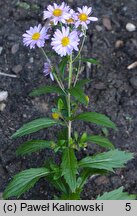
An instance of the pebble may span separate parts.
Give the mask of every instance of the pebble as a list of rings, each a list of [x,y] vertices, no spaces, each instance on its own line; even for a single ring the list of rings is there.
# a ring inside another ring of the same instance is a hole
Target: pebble
[[[2,52],[3,51],[3,47],[0,46],[0,56]]]
[[[4,111],[4,110],[6,106],[6,104],[4,103],[0,103],[0,111]]]
[[[34,58],[32,56],[29,60],[30,63],[34,63]]]
[[[17,65],[13,67],[12,70],[13,72],[17,74],[22,70],[22,66],[21,65]]]
[[[95,27],[98,32],[101,32],[102,31],[102,27],[100,25],[96,25]]]
[[[104,17],[103,20],[103,24],[106,29],[110,31],[111,29],[112,31],[112,28],[111,21],[109,17]]]
[[[0,102],[5,101],[6,100],[8,96],[8,92],[6,91],[1,91],[0,94]]]
[[[124,46],[124,42],[121,40],[117,40],[115,44],[116,49],[117,48],[120,48]]]
[[[96,181],[95,181],[98,186],[104,184],[102,185],[107,185],[109,183],[109,179],[105,176],[101,176],[97,178]]]
[[[133,77],[130,79],[130,82],[133,88],[136,89],[137,89],[137,76]]]
[[[14,54],[16,54],[18,52],[19,48],[19,44],[14,44],[11,49],[11,53]]]
[[[135,25],[131,23],[127,23],[126,27],[127,31],[132,32],[136,30],[136,26]]]

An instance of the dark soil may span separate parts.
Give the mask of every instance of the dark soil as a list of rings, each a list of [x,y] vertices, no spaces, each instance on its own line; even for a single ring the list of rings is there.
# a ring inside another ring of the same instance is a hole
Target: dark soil
[[[95,199],[97,195],[105,191],[109,191],[123,185],[125,190],[131,193],[137,193],[137,67],[129,71],[126,67],[137,60],[137,31],[129,32],[125,29],[128,22],[135,24],[137,23],[137,0],[96,0],[91,2],[95,11],[94,15],[99,18],[99,22],[91,26],[88,32],[87,42],[84,48],[84,56],[96,58],[101,62],[99,67],[89,65],[85,65],[83,76],[91,79],[93,81],[86,87],[86,91],[90,99],[88,110],[96,111],[108,115],[116,123],[119,130],[117,132],[109,131],[109,137],[118,149],[129,151],[135,153],[135,159],[129,162],[124,169],[117,170],[114,174],[103,177],[99,176],[89,180],[84,189],[82,195],[82,199]],[[0,114],[0,192],[2,192],[14,174],[26,168],[42,166],[43,162],[53,156],[53,152],[46,150],[36,154],[26,157],[17,157],[15,153],[18,146],[26,140],[33,138],[52,139],[56,133],[57,128],[44,130],[24,138],[13,140],[10,137],[22,124],[39,117],[52,115],[50,111],[54,103],[55,96],[48,95],[37,98],[32,98],[28,96],[29,92],[36,87],[49,84],[50,80],[43,76],[42,68],[44,60],[39,50],[31,51],[22,45],[22,34],[30,27],[42,21],[42,12],[45,7],[50,1],[42,0],[34,0],[24,1],[30,5],[31,9],[25,9],[17,5],[18,0],[0,0],[0,5],[1,11],[0,16],[0,45],[1,49],[0,60],[0,72],[16,74],[18,78],[13,78],[0,76],[0,90],[8,91],[9,94],[6,103],[6,108]],[[38,184],[21,198],[24,199],[52,199],[55,192],[48,182],[44,180],[40,180]],[[94,132],[95,134],[103,132],[96,126],[84,125],[77,125],[79,131],[86,128],[90,133]],[[84,154],[92,154],[98,151],[103,151],[103,149],[93,146],[88,148]],[[79,0],[69,0],[68,2],[74,7],[83,5],[83,1]],[[89,1],[85,0],[84,3],[89,5]],[[119,46],[119,40],[122,41]]]

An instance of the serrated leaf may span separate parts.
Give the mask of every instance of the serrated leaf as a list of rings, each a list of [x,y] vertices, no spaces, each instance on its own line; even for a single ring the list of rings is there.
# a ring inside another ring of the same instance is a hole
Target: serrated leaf
[[[99,61],[95,59],[91,58],[81,58],[80,60],[83,62],[88,62],[92,64],[98,65],[99,63]]]
[[[76,98],[75,99],[82,103],[86,105],[87,103],[86,96],[81,88],[82,87],[76,86],[74,87],[72,87],[69,91],[72,96]]]
[[[39,151],[45,148],[50,148],[51,146],[52,141],[40,140],[32,140],[28,141],[24,143],[18,148],[16,152],[18,156],[19,155],[31,154],[31,153]]]
[[[104,126],[110,128],[116,129],[116,125],[106,116],[102,114],[94,112],[85,112],[83,113],[82,113],[78,115],[75,117],[74,118],[74,119],[81,120],[88,122],[94,123],[98,125]]]
[[[87,136],[87,142],[91,142],[99,145],[102,147],[109,149],[114,149],[115,148],[113,144],[106,138],[102,136],[92,135],[94,136]]]
[[[62,163],[61,166],[62,170],[62,174],[64,177],[72,192],[75,192],[76,188],[76,180],[77,168],[78,168],[77,164],[77,160],[73,149],[69,148],[66,148],[63,153]]]
[[[61,89],[60,87],[54,86],[45,86],[41,87],[37,89],[32,91],[29,95],[30,96],[38,96],[48,93],[55,93],[64,95],[64,93]]]
[[[11,181],[4,192],[4,196],[3,194],[4,199],[6,199],[10,197],[14,196],[18,198],[25,192],[27,191],[34,186],[37,181],[42,177],[44,177],[50,174],[50,171],[48,169],[44,168],[30,168],[32,169],[25,170],[21,172],[14,176],[13,180]]]
[[[98,200],[134,200],[136,199],[136,195],[129,195],[127,192],[123,192],[123,187],[121,187],[117,189],[110,192],[105,192],[102,196],[98,196],[97,199]]]
[[[57,124],[57,121],[53,120],[54,119],[44,118],[39,118],[41,119],[37,119],[30,122],[26,124],[25,124],[18,130],[12,135],[12,138],[20,137],[26,135],[31,134],[31,133],[39,131],[39,130],[53,126]]]
[[[87,157],[79,161],[79,167],[84,168],[89,168],[102,169],[110,171],[114,171],[112,170],[116,168],[121,168],[125,166],[123,165],[129,161],[129,160],[133,159],[133,155],[132,153],[128,153],[123,151],[120,151],[116,149],[117,150],[112,150],[107,152],[98,154],[95,156],[91,157]]]

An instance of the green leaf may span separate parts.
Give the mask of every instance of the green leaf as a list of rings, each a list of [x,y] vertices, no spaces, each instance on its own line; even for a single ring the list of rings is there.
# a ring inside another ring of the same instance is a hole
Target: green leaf
[[[48,118],[39,118],[41,119],[37,119],[30,122],[26,124],[25,124],[18,130],[12,135],[12,138],[20,137],[25,135],[30,134],[34,132],[36,132],[42,129],[50,127],[56,125],[57,123],[56,121]]]
[[[99,61],[95,59],[91,58],[81,58],[80,60],[83,62],[88,62],[92,64],[98,65],[99,63]]]
[[[129,195],[127,192],[123,192],[123,187],[121,187],[117,189],[110,192],[105,192],[102,196],[98,196],[97,199],[98,200],[134,200],[136,199],[136,195]]]
[[[75,86],[76,87],[82,87],[86,84],[92,80],[86,79],[84,79],[82,80],[77,81],[77,82]]]
[[[86,96],[81,88],[82,87],[76,86],[78,87],[72,87],[69,91],[72,96],[76,98],[75,99],[84,104],[87,105],[87,103]]]
[[[10,197],[14,196],[18,198],[25,192],[27,191],[34,186],[37,181],[42,177],[44,177],[50,174],[50,171],[48,169],[44,168],[30,168],[32,169],[25,170],[21,172],[14,176],[13,180],[11,181],[4,192],[4,199],[6,199]]]
[[[60,199],[61,200],[80,200],[80,193],[78,192],[74,193],[68,194],[67,195],[63,194]]]
[[[113,144],[106,138],[102,136],[99,136],[95,135],[93,136],[87,136],[87,142],[91,142],[99,145],[102,147],[109,149],[114,149],[115,148]]]
[[[37,89],[32,91],[29,95],[30,96],[38,96],[48,93],[55,93],[64,95],[64,93],[61,89],[60,87],[54,86],[45,86],[41,87]]]
[[[89,168],[102,169],[110,171],[113,171],[114,168],[120,168],[124,167],[124,165],[127,161],[132,159],[133,158],[133,154],[132,153],[128,153],[123,151],[120,151],[116,149],[117,150],[112,150],[107,152],[98,154],[95,156],[91,157],[87,157],[79,161],[79,166],[82,168]]]
[[[62,174],[64,177],[72,192],[75,192],[76,188],[76,180],[77,168],[78,168],[77,164],[77,160],[73,149],[69,148],[66,148],[63,153],[62,163],[61,166],[62,170]]]
[[[30,154],[34,152],[40,151],[42,149],[46,148],[50,148],[52,143],[52,141],[38,140],[31,140],[29,141],[28,141],[22,144],[17,150],[17,155],[21,155]]]
[[[61,111],[62,111],[63,108],[64,110],[64,103],[62,99],[60,98],[59,97],[58,104],[58,110]]]
[[[46,178],[49,182],[51,184],[58,190],[62,192],[64,194],[68,194],[68,190],[67,192],[68,187],[67,184],[63,178],[59,178],[58,180],[54,180],[53,177],[55,176],[52,175],[48,175]]]
[[[88,122],[94,123],[98,125],[104,126],[110,128],[116,129],[116,125],[106,116],[105,115],[94,112],[85,112],[83,113],[82,113],[78,115],[75,117],[74,118],[74,119],[81,120]]]

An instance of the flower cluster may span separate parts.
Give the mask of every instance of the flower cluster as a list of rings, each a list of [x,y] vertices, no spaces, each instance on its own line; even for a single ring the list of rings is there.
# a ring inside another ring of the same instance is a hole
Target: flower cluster
[[[79,31],[83,31],[88,28],[88,24],[92,21],[96,21],[99,20],[95,17],[90,16],[92,12],[92,7],[83,6],[82,8],[77,8],[77,12],[76,12],[63,2],[61,5],[59,5],[55,3],[53,5],[49,5],[43,14],[44,20],[48,20],[49,22],[49,26],[47,27],[42,27],[40,23],[38,26],[32,27],[23,34],[23,42],[25,46],[30,46],[30,49],[35,48],[36,44],[39,47],[44,47],[45,43],[45,40],[49,39],[50,35],[48,34],[48,30],[50,26],[55,27],[53,26],[58,27],[55,32],[52,38],[51,39],[51,43],[53,50],[55,50],[57,54],[61,55],[62,56],[70,55],[74,49],[75,50],[78,51],[78,47],[80,39],[79,38]]]
[[[91,17],[92,9],[92,7],[83,6],[82,8],[77,8],[76,12],[72,9],[65,3],[64,2],[60,5],[59,5],[55,3],[53,5],[49,5],[45,11],[43,13],[43,17],[45,21],[47,21],[45,26],[41,27],[43,26],[40,24],[38,26],[32,27],[23,34],[23,42],[25,46],[29,46],[31,50],[37,47],[41,48],[45,46],[46,39],[47,40],[51,38],[51,46],[54,51],[59,55],[62,57],[67,55],[71,55],[73,51],[79,51],[80,38],[85,35],[85,33],[91,21],[95,21],[99,20],[95,17]],[[50,64],[45,63],[44,68],[44,74],[46,75],[50,75],[51,79],[54,80],[54,78],[51,72],[52,71],[49,65]],[[49,28],[51,31],[51,27],[53,30],[53,34],[51,35],[48,34]]]

